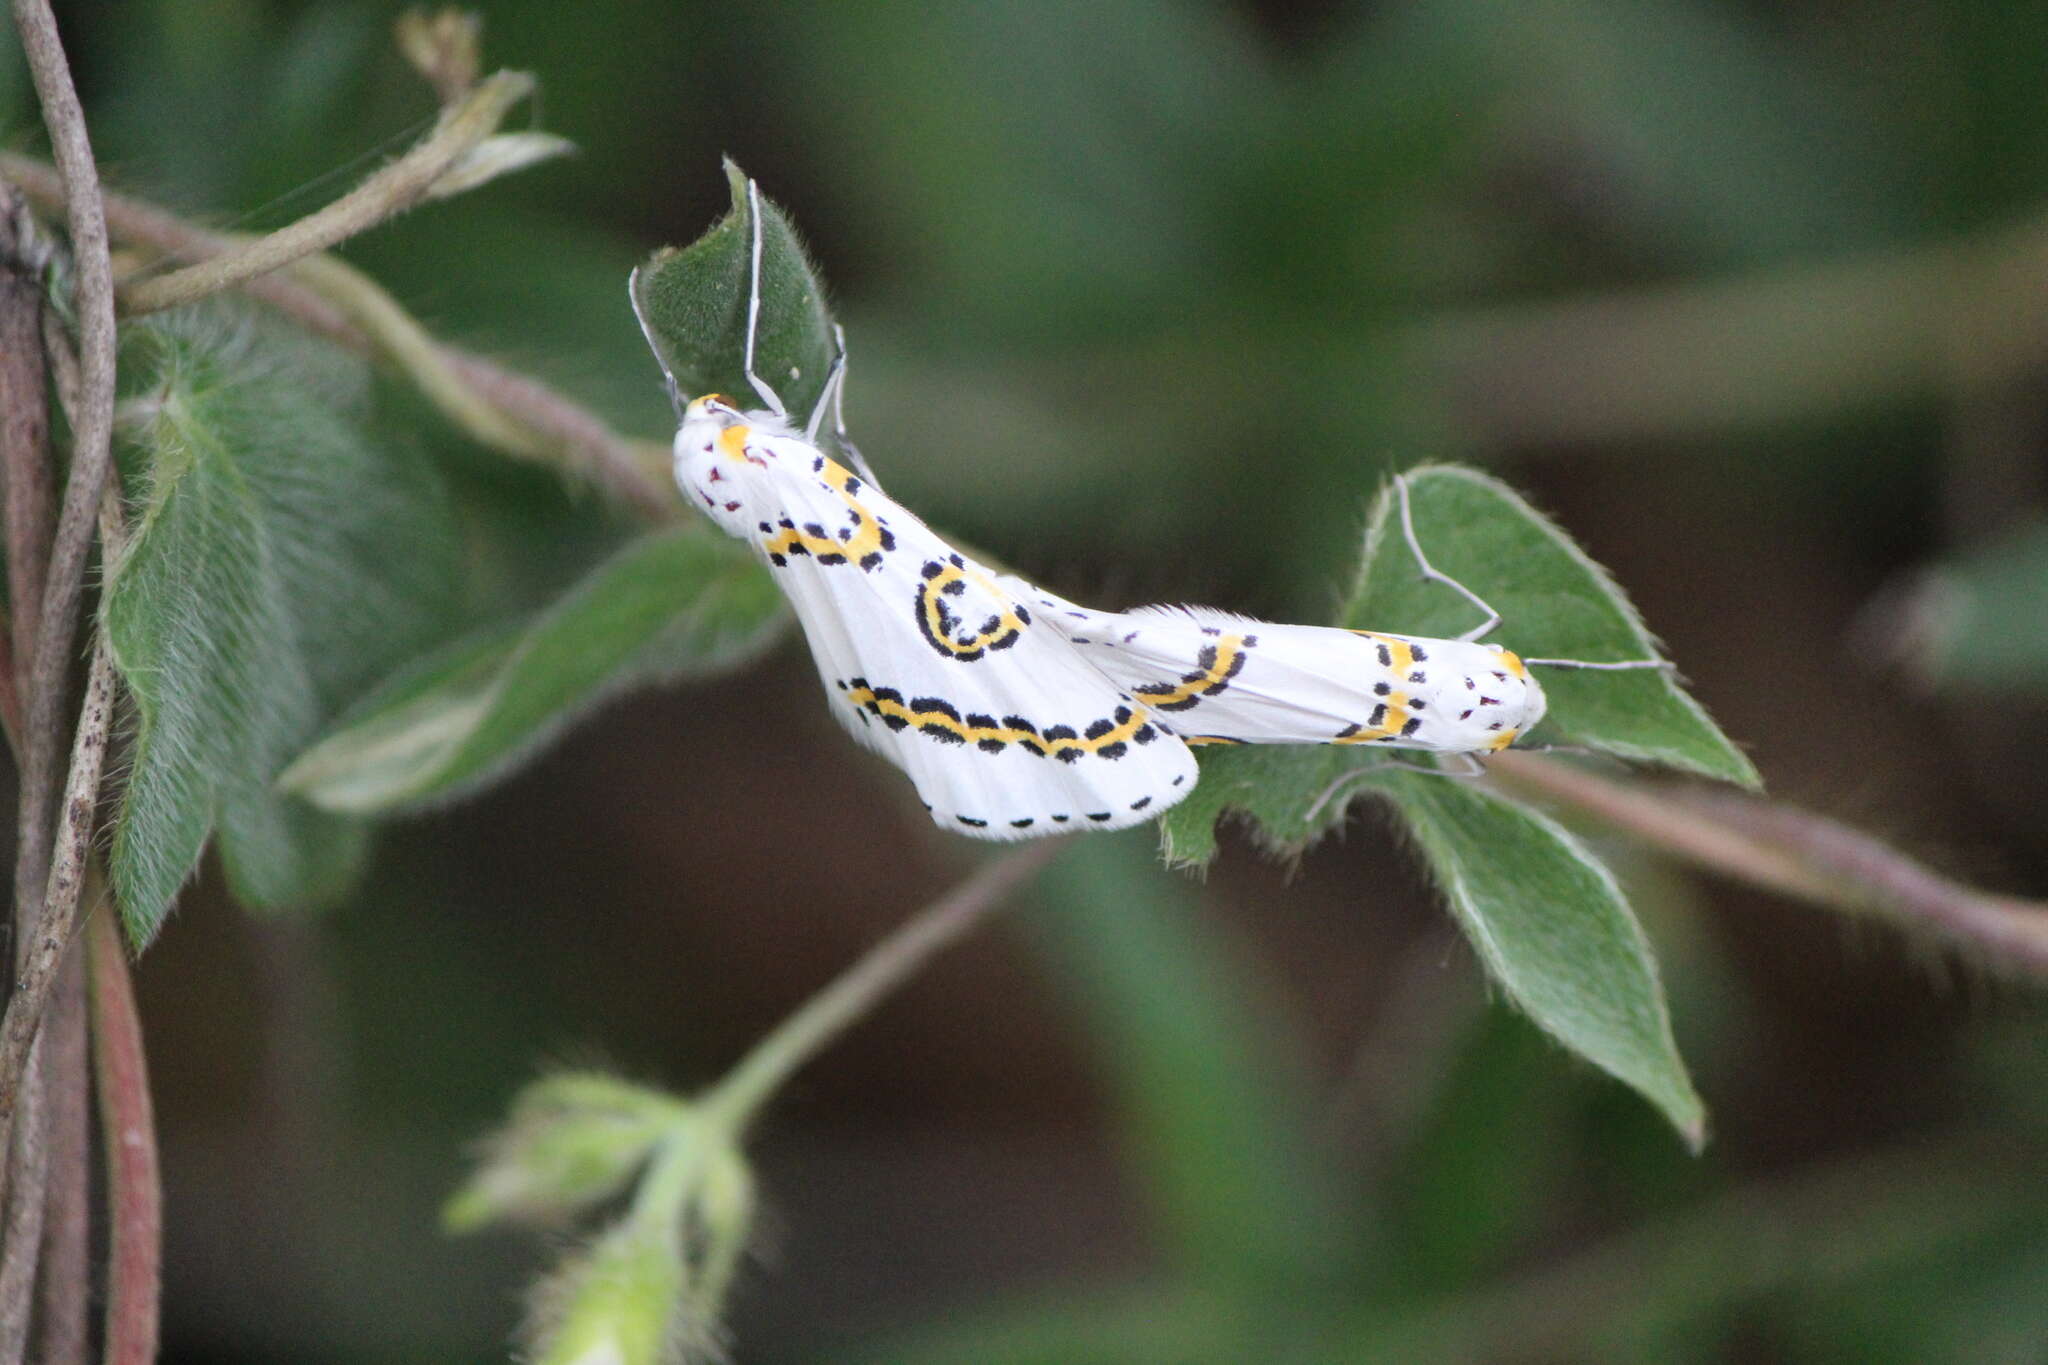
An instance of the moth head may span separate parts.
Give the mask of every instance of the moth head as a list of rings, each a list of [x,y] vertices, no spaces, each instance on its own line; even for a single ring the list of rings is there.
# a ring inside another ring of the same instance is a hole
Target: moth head
[[[744,420],[740,410],[731,400],[720,394],[713,393],[700,396],[688,404],[683,415],[684,424],[707,422],[722,426]]]
[[[749,425],[743,414],[729,399],[716,393],[699,396],[686,406],[673,443],[674,472],[679,483],[686,483],[689,472],[698,466],[741,462]]]
[[[1512,678],[1520,683],[1523,689],[1523,718],[1517,734],[1526,734],[1537,726],[1547,713],[1547,698],[1545,692],[1522,659],[1511,651],[1497,645],[1486,645],[1488,649],[1495,653],[1503,670]]]

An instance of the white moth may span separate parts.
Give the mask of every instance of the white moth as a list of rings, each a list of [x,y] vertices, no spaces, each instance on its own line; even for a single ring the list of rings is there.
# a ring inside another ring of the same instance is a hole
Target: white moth
[[[1663,667],[1654,659],[1605,665],[1521,658],[1481,639],[1500,618],[1468,589],[1430,568],[1415,540],[1405,484],[1397,480],[1404,530],[1425,575],[1466,595],[1489,619],[1461,638],[1440,640],[1326,627],[1274,624],[1200,607],[1149,607],[1127,612],[1090,611],[961,554],[880,489],[843,432],[844,339],[815,411],[801,430],[754,368],[762,245],[759,191],[748,182],[752,276],[744,368],[762,406],[748,411],[719,395],[699,396],[684,408],[673,448],[674,475],[683,496],[767,563],[797,613],[835,714],[857,738],[905,770],[939,826],[986,839],[1019,839],[1079,829],[1118,829],[1151,819],[1186,795],[1199,776],[1190,745],[1247,743],[1361,745],[1467,755],[1503,750],[1543,718],[1547,701],[1528,664],[1603,668]],[[821,450],[817,433],[828,410],[853,470]]]

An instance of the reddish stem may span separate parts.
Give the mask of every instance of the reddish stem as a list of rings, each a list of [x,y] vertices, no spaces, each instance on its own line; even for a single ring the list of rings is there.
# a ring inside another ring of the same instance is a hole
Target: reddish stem
[[[161,1186],[140,1021],[120,934],[97,886],[85,928],[91,986],[95,1071],[104,1131],[110,1226],[105,1355],[106,1365],[147,1365],[155,1359],[158,1342],[161,1258]]]
[[[92,1297],[89,1230],[91,1180],[89,1058],[83,954],[75,950],[67,953],[56,992],[47,1008],[43,1030],[48,1124],[47,1202],[42,1260],[38,1280],[39,1352],[36,1358],[45,1365],[82,1365],[88,1357],[88,1306]]]

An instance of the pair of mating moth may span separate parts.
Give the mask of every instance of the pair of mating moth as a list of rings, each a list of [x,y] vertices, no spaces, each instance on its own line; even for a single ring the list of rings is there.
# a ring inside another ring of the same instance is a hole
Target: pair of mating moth
[[[1018,839],[1082,829],[1118,829],[1151,819],[1184,797],[1199,779],[1193,746],[1249,744],[1366,745],[1468,757],[1504,750],[1543,719],[1547,700],[1530,667],[1619,669],[1668,667],[1661,661],[1528,660],[1484,640],[1501,618],[1472,591],[1431,567],[1415,535],[1406,482],[1395,479],[1404,534],[1424,577],[1464,595],[1486,619],[1452,640],[1266,622],[1203,607],[1153,606],[1118,613],[1085,608],[961,554],[881,490],[844,432],[844,340],[816,405],[801,427],[754,368],[761,305],[762,215],[757,187],[748,182],[751,261],[744,364],[758,407],[709,394],[681,404],[673,447],[674,477],[684,497],[764,559],[797,614],[835,713],[860,741],[904,769],[939,826],[987,839]],[[827,453],[818,439],[828,415],[851,470]],[[658,359],[663,352],[640,317]]]

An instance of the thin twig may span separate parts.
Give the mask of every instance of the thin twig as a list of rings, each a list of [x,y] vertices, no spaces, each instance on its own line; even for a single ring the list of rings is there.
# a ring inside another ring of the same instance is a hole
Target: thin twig
[[[1972,950],[1991,964],[2048,979],[2048,904],[1988,894],[1946,879],[1877,840],[1831,820],[1786,804],[1716,792],[1663,789],[1641,781],[1620,781],[1535,755],[1504,753],[1491,758],[1488,768],[1512,786],[1566,803],[1696,864],[1835,910],[1885,915],[1899,923],[1931,931],[1954,945]]]
[[[786,1080],[917,973],[935,954],[962,938],[1065,847],[1064,840],[1042,840],[988,861],[949,893],[922,909],[763,1038],[702,1100],[703,1111],[721,1113],[736,1130],[742,1130]]]
[[[662,480],[648,476],[649,467],[666,466],[668,447],[623,440],[593,415],[536,381],[512,373],[454,347],[440,344],[387,293],[364,273],[333,257],[312,257],[298,264],[292,275],[364,332],[375,351],[396,363],[428,399],[467,434],[486,445],[521,458],[561,463],[572,474],[605,482],[642,514],[656,521],[678,516],[681,503]]]
[[[341,263],[312,256],[286,272],[250,281],[244,290],[314,332],[359,353],[383,357],[407,372],[449,419],[481,441],[519,457],[546,460],[591,481],[650,521],[674,521],[684,509],[662,475],[668,457],[666,445],[622,437],[592,412],[539,381],[448,344],[435,342],[381,287]],[[154,205],[127,195],[106,196],[107,216],[119,240],[183,260],[200,260],[236,249],[239,239],[194,225]],[[48,164],[0,150],[0,172],[40,203],[55,203],[61,186]],[[495,409],[506,421],[475,420],[478,408]],[[427,374],[418,370],[422,355],[415,338],[429,346]],[[497,445],[509,422],[509,444]]]
[[[48,382],[42,337],[45,311],[42,284],[26,259],[30,226],[25,203],[14,187],[0,183],[0,470],[4,470],[7,600],[13,610],[8,641],[13,662],[2,682],[18,691],[26,686],[55,516],[55,492],[49,450]]]
[[[36,1358],[43,1365],[83,1365],[88,1357],[88,1308],[92,1298],[89,1233],[91,1212],[90,1069],[83,952],[68,951],[57,988],[46,1012],[42,1043],[46,1081],[48,1198],[44,1226],[44,1246],[38,1278]]]
[[[27,1057],[76,925],[76,912],[89,858],[103,762],[113,720],[115,681],[111,655],[103,636],[95,640],[84,704],[74,743],[45,897],[39,914],[21,947],[15,989],[0,1023],[0,1095],[11,1093],[11,1084]],[[5,1117],[0,1115],[0,1133],[4,1133]]]
[[[56,760],[62,745],[64,699],[94,521],[108,475],[115,378],[115,330],[113,284],[106,223],[97,172],[84,119],[48,0],[15,0],[14,13],[62,181],[72,250],[76,313],[80,329],[81,393],[73,424],[71,469],[51,550],[28,687],[14,888],[17,914],[42,903],[52,837],[51,822]],[[0,1123],[12,1108],[11,1076],[0,1071]]]
[[[47,1200],[46,1175],[47,1164],[45,1086],[40,1047],[29,1056],[19,1089],[20,1103],[7,1162],[11,1172],[7,1192],[4,1245],[0,1245],[0,1365],[20,1365],[25,1352]]]
[[[501,71],[481,82],[454,104],[444,109],[433,131],[406,154],[367,178],[355,190],[283,229],[247,242],[236,250],[133,286],[122,294],[123,310],[133,316],[192,302],[239,285],[332,246],[382,222],[426,198],[440,178],[495,131],[511,107],[533,90],[533,78],[526,72]]]
[[[159,1326],[161,1251],[161,1188],[141,1027],[121,938],[104,889],[95,870],[85,931],[93,1025],[95,1074],[105,1140],[110,1232],[104,1360],[107,1365],[148,1365],[155,1359]]]
[[[0,1099],[10,1094],[37,1036],[42,1016],[76,926],[76,908],[90,851],[101,776],[113,722],[116,680],[105,638],[95,637],[86,695],[75,734],[53,853],[47,864],[44,893],[32,922],[25,907],[17,910],[16,978],[0,1026]],[[117,559],[127,540],[118,484],[109,474],[99,510],[98,527],[106,558]],[[67,376],[78,367],[60,332],[47,339],[69,419],[76,420]],[[12,1114],[0,1103],[0,1141],[4,1141]]]
[[[1673,794],[1680,807],[1795,856],[1807,869],[1851,893],[1850,907],[1889,917],[1909,926],[1930,930],[1954,944],[1972,950],[1991,965],[2015,967],[2048,980],[2048,902],[1989,893],[1950,880],[1873,837],[1827,817],[1786,804],[1743,799],[1709,790],[1680,791]]]

